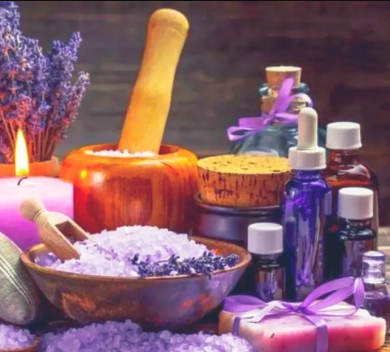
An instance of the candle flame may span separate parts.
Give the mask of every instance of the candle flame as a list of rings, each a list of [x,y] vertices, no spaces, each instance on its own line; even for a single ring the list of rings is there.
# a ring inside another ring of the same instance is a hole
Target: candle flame
[[[26,141],[25,138],[21,129],[19,129],[17,133],[15,151],[15,172],[16,176],[28,176],[29,174],[29,161]]]

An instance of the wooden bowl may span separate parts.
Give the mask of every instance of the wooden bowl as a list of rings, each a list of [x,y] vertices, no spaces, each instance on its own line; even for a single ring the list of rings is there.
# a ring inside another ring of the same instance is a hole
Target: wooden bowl
[[[37,265],[34,261],[37,256],[47,253],[47,249],[42,245],[35,246],[21,256],[22,261],[41,290],[50,302],[61,309],[69,317],[82,324],[112,320],[130,319],[145,328],[158,329],[176,329],[196,322],[220,305],[236,284],[251,260],[250,254],[244,249],[236,245],[214,240],[192,237],[196,242],[201,243],[221,255],[237,254],[239,258],[239,264],[232,268],[214,272],[210,279],[205,275],[166,277],[136,278],[111,277],[84,275],[54,270]]]
[[[41,344],[41,340],[39,337],[35,337],[34,342],[29,346],[23,348],[19,348],[1,349],[0,347],[0,352],[36,352],[38,351]]]
[[[191,217],[193,210],[193,196],[197,189],[197,157],[190,151],[169,145],[162,145],[158,156],[149,158],[141,157],[134,158],[97,156],[85,153],[89,151],[116,150],[116,144],[103,144],[85,147],[71,153],[63,161],[60,172],[60,178],[72,182],[74,186],[74,215],[76,223],[90,233],[96,233],[106,229],[113,230],[120,226],[141,225],[156,226],[160,228],[167,228],[175,232],[188,233],[191,227]]]

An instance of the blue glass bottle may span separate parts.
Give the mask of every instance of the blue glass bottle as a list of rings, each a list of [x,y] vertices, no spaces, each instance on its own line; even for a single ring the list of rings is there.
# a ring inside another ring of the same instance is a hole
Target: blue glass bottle
[[[324,148],[317,147],[317,114],[313,109],[305,108],[300,113],[298,119],[298,146],[289,149],[289,160],[294,177],[286,183],[282,208],[283,213],[285,269],[285,301],[302,301],[314,288],[322,283],[324,277],[323,256],[325,215],[331,211],[331,190],[323,175],[323,171],[326,166]]]

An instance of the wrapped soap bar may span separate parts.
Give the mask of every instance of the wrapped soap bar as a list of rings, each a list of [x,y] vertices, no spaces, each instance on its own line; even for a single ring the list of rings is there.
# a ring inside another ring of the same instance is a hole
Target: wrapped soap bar
[[[232,332],[248,340],[253,346],[255,352],[365,352],[378,350],[385,343],[386,324],[384,319],[371,316],[366,310],[359,309],[364,297],[364,290],[361,285],[361,280],[358,284],[351,278],[344,278],[330,282],[339,289],[321,301],[317,301],[319,288],[327,287],[329,283],[319,287],[301,304],[293,304],[285,302],[272,302],[267,304],[253,297],[245,296],[236,296],[228,297],[223,310],[220,315],[219,328],[219,333]],[[359,289],[355,293],[355,307],[339,300],[347,298],[348,280],[351,284],[350,290]],[[322,290],[322,294],[331,292],[333,290]]]

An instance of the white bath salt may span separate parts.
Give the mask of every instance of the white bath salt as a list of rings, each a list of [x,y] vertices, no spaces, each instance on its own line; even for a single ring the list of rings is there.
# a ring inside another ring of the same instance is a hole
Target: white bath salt
[[[145,152],[129,153],[129,151],[125,149],[125,150],[121,151],[117,150],[110,150],[90,151],[86,151],[85,154],[98,156],[119,157],[131,158],[132,157],[136,158],[137,157],[153,157],[157,154],[147,151]]]

